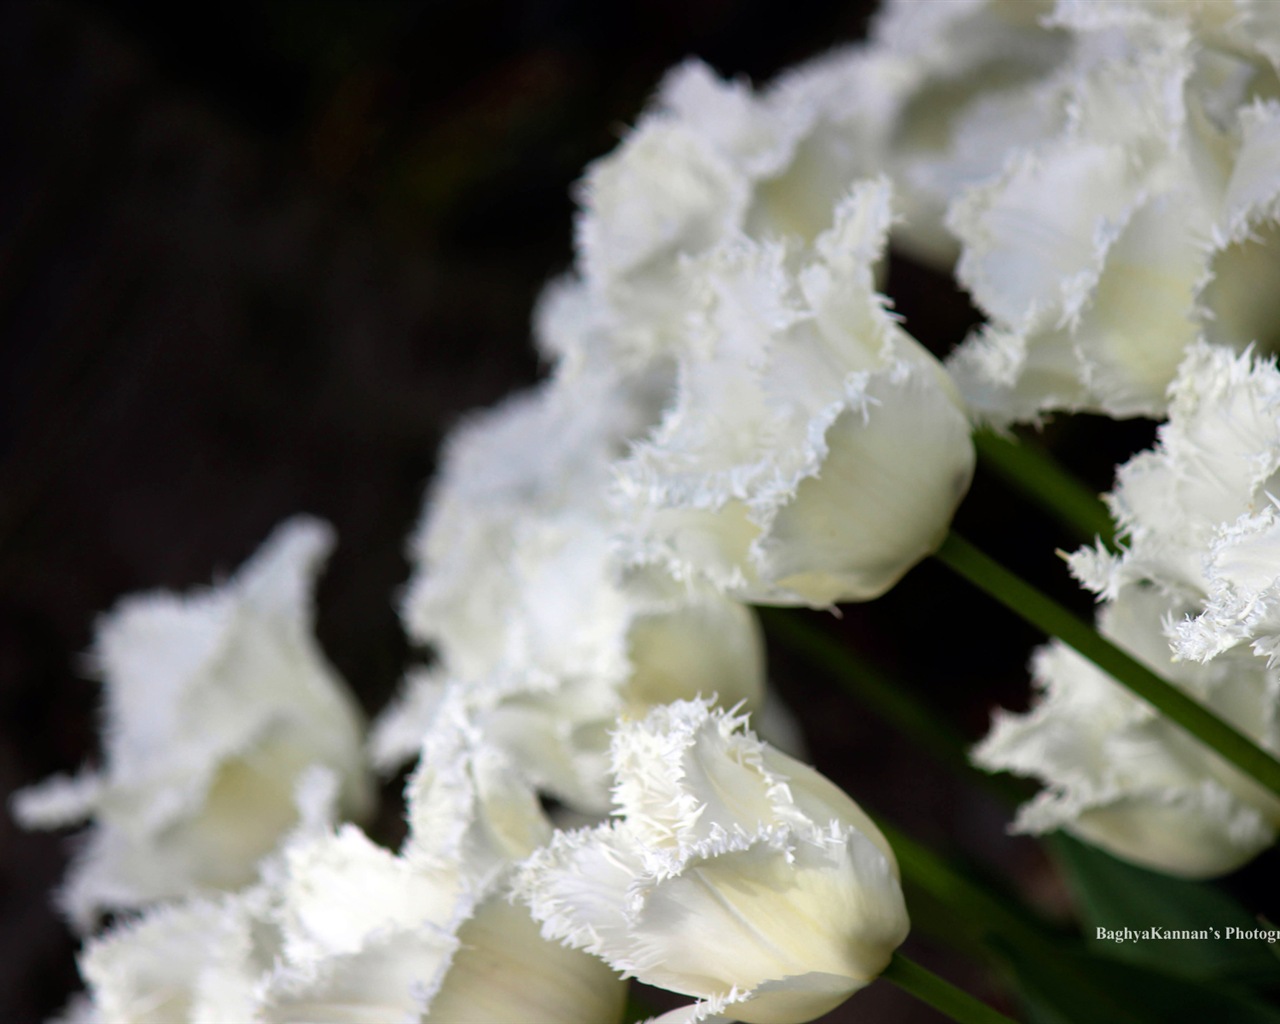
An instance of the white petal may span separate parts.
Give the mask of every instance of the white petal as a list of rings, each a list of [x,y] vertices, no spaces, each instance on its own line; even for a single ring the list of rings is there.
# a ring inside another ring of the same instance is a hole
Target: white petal
[[[290,963],[304,967],[331,957],[358,953],[373,937],[393,931],[401,932],[417,928],[434,928],[449,933],[470,910],[462,875],[456,868],[431,871],[417,868],[374,844],[353,826],[345,826],[335,835],[293,844],[286,852],[287,872],[281,894],[281,920],[285,938],[285,954]]]
[[[764,746],[752,733],[743,731],[744,718],[713,710],[706,701],[691,701],[655,708],[642,722],[622,723],[615,734],[612,749],[612,770],[618,782],[613,795],[620,814],[626,818],[632,834],[648,848],[673,850],[690,843],[703,841],[715,832],[755,833],[790,810],[790,798],[780,780],[764,769]]]
[[[1199,615],[1179,623],[1175,648],[1181,656],[1205,662],[1245,642],[1252,642],[1254,650],[1275,662],[1275,645],[1280,636],[1280,521],[1275,506],[1269,506],[1256,516],[1245,516],[1219,533],[1204,563],[1210,597]]]
[[[260,927],[260,893],[248,893],[215,901],[196,900],[154,908],[138,919],[116,924],[104,934],[88,942],[80,958],[81,971],[89,987],[92,1008],[101,1019],[116,1024],[171,1024],[175,1021],[210,1024],[220,1020],[251,1020],[258,1007],[256,988],[259,973],[268,966],[273,949],[255,948],[253,932]]]
[[[531,910],[534,918],[542,923],[542,934],[601,957],[626,976],[630,976],[629,931],[632,900],[630,894],[633,882],[643,871],[640,853],[615,823],[593,829],[554,833],[552,841],[521,864],[513,882],[513,891]]]
[[[330,956],[314,965],[279,968],[270,979],[264,991],[264,1005],[259,1018],[266,1024],[417,1024],[442,983],[458,941],[453,936],[434,930],[416,927],[371,937],[355,951]]]
[[[1027,332],[1066,321],[1080,312],[1089,288],[1096,282],[1114,225],[1121,221],[1137,190],[1126,153],[1119,147],[1087,143],[1063,143],[1038,155],[1025,154],[1012,161],[999,181],[970,191],[954,209],[950,225],[965,246],[956,275],[984,311],[1014,331]],[[1045,203],[1044,196],[1053,196],[1053,203]]]
[[[1280,285],[1280,129],[1280,103],[1259,101],[1239,111],[1240,146],[1227,184],[1205,281],[1198,298],[1205,317],[1205,335],[1211,341],[1240,348],[1254,343],[1273,351],[1278,341],[1274,327],[1277,309],[1274,297]]]
[[[668,611],[656,611],[635,618],[628,632],[628,652],[633,668],[621,692],[628,712],[637,718],[654,706],[692,697],[689,685],[696,680],[699,694],[715,695],[723,706],[731,707],[742,704],[754,709],[767,699],[764,692],[764,640],[754,613],[748,607],[708,593]]]
[[[117,928],[87,946],[81,958],[81,970],[92,989],[94,1000],[104,1018],[124,1024],[165,1023],[190,1019],[193,1006],[196,980],[208,953],[207,943],[222,925],[223,911],[214,903],[197,903],[185,907],[160,909],[125,927]]]
[[[550,837],[550,827],[534,793],[502,751],[480,733],[460,701],[455,701],[439,716],[424,741],[421,761],[406,787],[410,833],[403,855],[413,863],[445,870],[462,870],[479,888],[511,861],[525,857]]]
[[[586,211],[577,229],[582,264],[589,278],[607,283],[624,275],[641,275],[647,269],[661,274],[663,266],[672,267],[678,254],[701,252],[726,236],[742,215],[747,197],[747,178],[693,130],[675,120],[652,119],[635,128],[618,151],[589,167],[578,197]]]
[[[65,884],[63,903],[81,926],[88,926],[101,908],[133,906],[202,889],[234,889],[252,882],[259,862],[298,821],[297,783],[313,764],[328,769],[338,781],[340,811],[351,816],[365,813],[372,795],[360,753],[361,720],[357,707],[311,634],[314,580],[334,539],[329,526],[300,516],[281,525],[249,562],[224,585],[186,597],[163,593],[128,598],[100,622],[93,655],[105,685],[104,765],[91,782],[59,783],[27,808],[48,824],[91,813],[94,822]]]

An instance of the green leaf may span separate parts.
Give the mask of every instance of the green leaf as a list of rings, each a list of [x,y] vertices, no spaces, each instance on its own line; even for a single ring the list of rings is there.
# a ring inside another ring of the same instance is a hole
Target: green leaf
[[[1033,1024],[1152,1024],[1167,1024],[1155,1010],[1144,1005],[1139,995],[1122,988],[1119,993],[1112,992],[1090,970],[1089,961],[1066,950],[1054,950],[1052,955],[1045,955],[1046,950],[992,939],[989,945],[1005,964],[1018,991],[1022,997],[1027,1018]]]
[[[1280,970],[1267,942],[1225,939],[1227,928],[1258,929],[1258,920],[1236,900],[1212,884],[1175,878],[1133,866],[1061,833],[1049,838],[1047,845],[1059,862],[1076,897],[1088,945],[1102,956],[1189,977],[1266,984],[1280,982]],[[1152,926],[1171,930],[1216,931],[1222,936],[1201,940],[1146,940],[1119,942],[1097,938],[1097,928],[1140,930]]]
[[[1142,966],[1063,950],[1051,961],[1023,947],[1007,946],[1000,949],[1025,1000],[1028,1018],[1036,1024],[1134,1024],[1141,1021],[1156,1021],[1162,1024],[1201,1024],[1223,1022],[1234,1024],[1280,1024],[1280,1008],[1266,998],[1221,984],[1213,984]],[[1080,984],[1070,983],[1073,976],[1081,980]]]

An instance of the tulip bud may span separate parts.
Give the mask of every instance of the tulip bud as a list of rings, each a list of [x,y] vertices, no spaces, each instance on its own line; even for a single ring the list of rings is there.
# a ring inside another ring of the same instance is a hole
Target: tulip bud
[[[769,1024],[807,1021],[826,1012],[877,976],[907,934],[908,922],[893,854],[880,833],[856,804],[823,776],[763,744],[743,728],[745,719],[694,700],[657,708],[643,721],[621,724],[612,746],[617,821],[594,828],[559,834],[522,864],[514,887],[543,925],[543,934],[598,955],[614,967],[643,981],[700,998],[695,1015],[723,1013],[736,1020]]]

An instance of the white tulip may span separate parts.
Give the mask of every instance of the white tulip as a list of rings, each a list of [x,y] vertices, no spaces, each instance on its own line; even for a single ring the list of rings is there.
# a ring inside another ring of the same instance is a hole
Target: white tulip
[[[1272,362],[1199,343],[1190,349],[1169,391],[1169,420],[1159,428],[1157,446],[1134,456],[1117,470],[1117,485],[1108,500],[1126,545],[1119,555],[1087,548],[1071,556],[1070,567],[1083,584],[1104,597],[1113,597],[1127,584],[1151,581],[1166,590],[1184,596],[1193,613],[1215,593],[1225,600],[1230,581],[1219,578],[1232,561],[1228,552],[1265,519],[1280,468],[1280,374]],[[1183,656],[1202,658],[1212,649],[1226,649],[1203,632],[1216,619],[1230,633],[1228,620],[1217,614],[1206,616],[1197,628],[1202,640],[1179,651]],[[1221,549],[1220,561],[1215,561],[1214,551]]]
[[[836,208],[834,226],[804,251],[740,239],[687,266],[692,296],[681,343],[677,395],[660,426],[620,465],[618,495],[619,518],[628,525],[628,558],[682,579],[701,580],[748,602],[821,605],[877,597],[940,543],[973,472],[973,454],[967,421],[945,370],[897,324],[875,287],[872,265],[881,256],[892,216],[888,183],[867,180]]]
[[[908,931],[908,922],[893,854],[877,829],[850,798],[812,769],[768,747],[743,728],[745,719],[696,700],[655,708],[645,720],[621,723],[612,747],[617,821],[594,828],[561,833],[522,864],[514,887],[543,925],[543,935],[598,955],[616,968],[645,982],[697,997],[701,1002],[681,1016],[691,1020],[717,1014],[748,1022],[800,1022],[823,1014],[878,976]]]
[[[372,789],[362,759],[361,715],[312,635],[312,589],[322,561],[334,542],[331,529],[316,520],[298,517],[281,526],[247,565],[223,585],[187,596],[157,593],[127,598],[99,623],[93,655],[105,685],[104,766],[72,780],[56,777],[16,795],[13,810],[30,827],[55,827],[91,817],[92,823],[65,882],[60,901],[79,926],[88,927],[101,909],[134,907],[200,890],[239,888],[255,878],[258,863],[298,821],[294,787],[310,765],[326,766],[338,775],[343,813],[357,817],[369,810]]]
[[[1014,830],[1039,833],[1062,828],[1122,858],[1159,871],[1187,877],[1211,877],[1234,870],[1275,842],[1280,820],[1280,801],[1146,705],[1077,653],[1056,642],[1039,650],[1032,664],[1040,698],[1025,715],[997,711],[990,733],[974,751],[975,762],[990,770],[1004,770],[1040,778],[1047,788],[1019,811]],[[1099,629],[1117,644],[1184,689],[1265,748],[1280,752],[1280,727],[1274,711],[1280,692],[1280,675],[1244,649],[1206,666],[1173,660],[1161,624],[1184,607],[1154,587],[1128,586],[1099,615]]]
[[[1280,672],[1273,662],[1280,636],[1280,617],[1273,612],[1280,573],[1273,500],[1280,463],[1280,373],[1272,363],[1199,342],[1191,347],[1169,391],[1169,421],[1160,427],[1158,444],[1117,469],[1117,486],[1108,499],[1125,545],[1117,554],[1100,547],[1080,549],[1069,560],[1074,575],[1104,601],[1098,618],[1101,631],[1268,750],[1280,752]],[[1127,692],[1081,656],[1056,643],[1040,650],[1033,667],[1041,698],[1025,716],[1000,713],[974,757],[985,767],[1040,777],[1049,788],[1019,813],[1017,828],[1037,832],[1063,827],[1125,858],[1171,873],[1199,877],[1232,871],[1275,841],[1280,802]]]

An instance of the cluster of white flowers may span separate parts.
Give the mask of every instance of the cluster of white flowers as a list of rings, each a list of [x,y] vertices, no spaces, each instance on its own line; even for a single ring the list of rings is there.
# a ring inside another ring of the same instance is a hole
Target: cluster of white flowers
[[[93,997],[73,1009],[71,1019],[87,1024],[253,1021],[288,1024],[319,1020],[356,1024],[407,1020],[445,1024],[561,1021],[588,1024],[618,1019],[624,990],[621,980],[600,961],[541,938],[531,915],[507,900],[509,865],[548,839],[550,828],[529,786],[454,706],[438,718],[421,763],[407,787],[409,835],[398,855],[375,844],[352,823],[335,828],[330,821],[333,778],[313,777],[304,822],[290,834],[280,850],[262,862],[256,884],[221,897],[193,897],[161,907],[88,943],[81,964]]]
[[[630,440],[653,423],[660,380],[635,389],[602,374],[591,379],[557,378],[465,423],[453,435],[411,549],[415,570],[403,600],[402,615],[410,636],[435,648],[436,663],[412,673],[399,701],[378,723],[372,744],[377,762],[389,767],[414,755],[439,702],[456,690],[538,786],[569,804],[591,810],[607,809],[607,731],[618,716],[702,692],[758,708],[764,700],[763,646],[752,611],[707,588],[626,585],[612,548],[618,520],[605,499],[612,468]]]
[[[461,423],[449,440],[408,551],[413,570],[399,607],[408,636],[429,651],[365,739],[356,708],[311,636],[311,582],[332,538],[320,523],[295,519],[225,585],[193,596],[131,598],[101,623],[94,656],[106,686],[104,767],[18,794],[17,816],[40,828],[92,819],[61,899],[86,931],[104,910],[125,914],[83,951],[89,994],[68,1013],[78,1022],[618,1020],[622,974],[697,998],[664,1021],[801,1022],[822,1014],[881,973],[909,927],[893,853],[870,819],[832,783],[745,731],[746,712],[784,744],[794,727],[766,691],[763,644],[751,603],[819,607],[879,596],[941,543],[974,471],[970,421],[1027,422],[1055,409],[1169,416],[1158,447],[1124,466],[1112,502],[1128,547],[1077,553],[1071,568],[1105,600],[1099,628],[1272,751],[1280,751],[1280,491],[1280,372],[1241,350],[1268,343],[1280,277],[1280,21],[1265,0],[1173,3],[1098,0],[890,2],[866,43],[832,52],[757,90],[691,61],[674,70],[618,149],[589,166],[579,188],[575,264],[539,301],[533,332],[551,371],[543,383]],[[1035,656],[1041,700],[1027,715],[1000,714],[976,760],[1049,783],[1017,820],[1026,831],[1066,828],[1122,856],[1186,876],[1229,871],[1276,840],[1280,803],[1057,642]],[[890,243],[957,276],[988,321],[943,364],[913,339],[881,291]],[[409,837],[395,854],[357,826],[372,804],[367,760],[384,773],[418,759],[407,790]],[[590,824],[556,831],[539,798],[568,820]]]
[[[66,909],[86,928],[99,909],[134,911],[85,944],[80,967],[89,988],[61,1018],[69,1024],[204,1024],[232,1020],[266,1024],[420,1022],[600,1022],[620,1019],[626,966],[563,945],[513,898],[513,873],[526,857],[519,888],[535,907],[550,898],[530,883],[539,863],[565,842],[538,804],[536,752],[494,721],[493,709],[459,681],[441,688],[419,733],[419,761],[405,789],[409,833],[398,854],[374,843],[349,817],[367,812],[370,797],[356,712],[310,636],[312,576],[331,539],[323,524],[301,519],[288,523],[229,583],[185,601],[166,594],[131,600],[103,622],[98,643],[111,712],[107,769],[75,783],[57,778],[18,795],[16,810],[27,823],[48,826],[92,814],[95,822],[67,886]],[[872,979],[906,933],[906,918],[892,853],[857,805],[815,772],[741,731],[746,718],[699,702],[663,704],[619,733],[601,772],[626,807],[650,784],[678,787],[685,839],[735,836],[723,849],[702,848],[699,878],[718,869],[737,874],[730,853],[742,853],[758,887],[780,886],[778,898],[828,912],[831,931],[770,966],[760,962],[772,945],[760,935],[752,986],[769,980],[766,1020],[796,1020],[796,1009],[832,1005]],[[650,644],[672,634],[676,655],[657,656],[646,671],[687,670],[717,658],[689,650],[706,626],[695,604],[690,635],[660,625]],[[737,986],[745,974],[717,947],[727,980],[715,1006],[745,996]],[[553,716],[552,681],[543,692],[530,683],[523,712]],[[667,936],[676,959],[690,934],[682,925]],[[681,745],[696,745],[685,768],[675,769],[671,754]],[[761,907],[758,928],[775,928],[774,909]],[[570,763],[579,755],[567,741],[555,757]],[[627,708],[648,708],[643,694],[633,694]],[[645,692],[668,684],[631,682]],[[569,806],[589,813],[592,800]],[[805,968],[810,949],[823,955]]]

